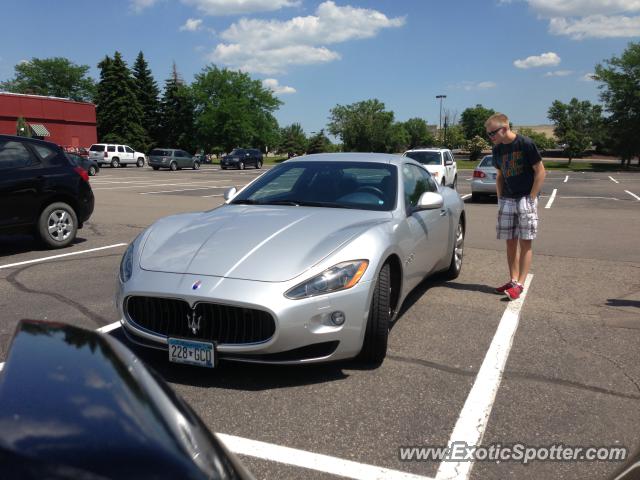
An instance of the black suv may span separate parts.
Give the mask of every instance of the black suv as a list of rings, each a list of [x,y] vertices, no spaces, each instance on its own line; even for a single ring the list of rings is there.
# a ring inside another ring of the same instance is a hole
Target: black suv
[[[263,165],[263,156],[260,150],[256,149],[241,148],[237,148],[227,155],[222,157],[221,164],[221,169],[226,169],[229,167],[237,168],[242,170],[247,166],[253,166],[258,169]]]
[[[0,233],[35,233],[51,248],[60,248],[69,245],[75,238],[77,231],[92,214],[94,206],[94,197],[87,172],[83,168],[73,165],[64,152],[61,147],[49,142],[22,137],[0,135],[0,226]]]

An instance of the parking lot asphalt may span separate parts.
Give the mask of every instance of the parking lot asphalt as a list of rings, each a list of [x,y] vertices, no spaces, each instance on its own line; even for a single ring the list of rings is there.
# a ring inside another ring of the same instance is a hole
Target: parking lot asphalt
[[[212,431],[232,436],[242,460],[257,478],[376,478],[371,472],[378,468],[377,478],[444,478],[439,462],[399,460],[400,446],[446,446],[468,405],[468,399],[509,302],[491,290],[506,280],[507,274],[503,243],[495,240],[495,198],[473,204],[470,198],[469,171],[461,171],[458,189],[466,204],[468,221],[462,274],[453,283],[427,278],[408,298],[390,334],[389,355],[381,367],[370,371],[349,363],[301,367],[255,366],[223,362],[216,371],[168,364],[163,353],[130,347],[163,376],[196,411]],[[636,430],[640,422],[640,365],[637,352],[640,345],[640,252],[637,247],[640,229],[640,186],[640,175],[629,173],[577,173],[549,172],[539,203],[540,228],[529,287],[485,426],[479,438],[483,445],[523,443],[529,445],[624,446],[635,452],[640,446]],[[119,321],[114,303],[117,269],[126,244],[158,218],[176,213],[219,207],[225,187],[244,185],[265,170],[225,171],[206,165],[200,171],[153,171],[149,168],[105,169],[91,179],[97,207],[74,245],[62,251],[46,251],[28,236],[0,236],[0,303],[4,315],[0,327],[0,362],[6,359],[10,339],[18,321],[23,318],[55,320],[93,329]],[[517,463],[474,462],[470,478],[549,478],[578,479],[607,477],[621,465],[614,462],[537,462],[524,466]],[[126,342],[119,327],[108,333]],[[258,455],[255,440],[266,445],[264,452]]]

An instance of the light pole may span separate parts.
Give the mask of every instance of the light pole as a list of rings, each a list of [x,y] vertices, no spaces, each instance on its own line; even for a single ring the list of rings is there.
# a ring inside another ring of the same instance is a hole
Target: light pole
[[[440,108],[439,127],[439,134],[440,134],[442,126],[442,102],[445,97],[446,99],[446,95],[437,95],[436,98],[440,100]]]

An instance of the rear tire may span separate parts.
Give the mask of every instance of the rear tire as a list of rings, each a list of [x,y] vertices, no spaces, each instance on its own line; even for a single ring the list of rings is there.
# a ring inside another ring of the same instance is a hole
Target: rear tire
[[[458,277],[461,271],[464,251],[464,238],[465,232],[461,219],[458,223],[455,234],[452,256],[449,268],[444,274],[444,277],[448,280],[452,280]]]
[[[244,162],[240,162],[238,166],[239,171],[240,170],[244,170],[245,168],[245,166]]]
[[[452,189],[457,190],[457,183],[458,179],[457,175],[455,175],[452,186]]]
[[[159,167],[155,166],[152,166],[152,169],[156,171],[159,170]]]
[[[382,268],[378,276],[370,308],[362,349],[358,358],[369,366],[376,367],[382,363],[386,355],[390,323],[391,319],[390,290],[391,285],[390,274],[390,266],[387,262]]]
[[[200,166],[199,162],[194,162],[193,166],[193,170],[199,170]]]
[[[76,213],[68,204],[61,202],[57,202],[48,206],[41,212],[38,223],[38,233],[42,241],[50,248],[62,248],[67,246],[73,242],[77,234],[78,224]]]
[[[89,167],[88,172],[89,176],[95,176],[97,173],[97,168],[93,165]]]

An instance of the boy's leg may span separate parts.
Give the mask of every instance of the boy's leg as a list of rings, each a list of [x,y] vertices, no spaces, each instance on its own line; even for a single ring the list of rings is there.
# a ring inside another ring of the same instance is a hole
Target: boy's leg
[[[518,277],[515,277],[520,285],[524,285],[527,276],[532,262],[533,251],[532,250],[532,240],[520,239],[519,243],[520,247],[519,262],[519,273]]]

